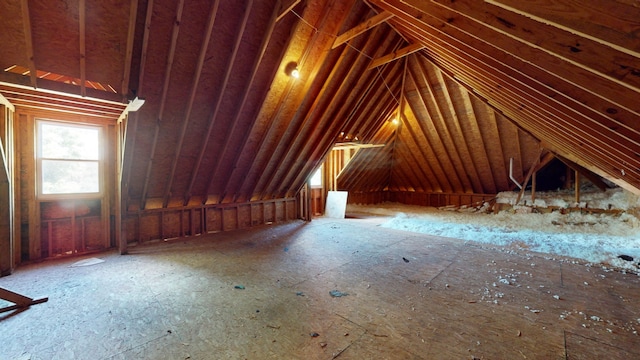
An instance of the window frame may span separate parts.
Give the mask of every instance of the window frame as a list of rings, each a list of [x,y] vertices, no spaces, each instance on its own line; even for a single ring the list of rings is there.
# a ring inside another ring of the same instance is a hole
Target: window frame
[[[36,181],[36,195],[39,200],[73,199],[92,198],[102,198],[105,193],[105,187],[104,174],[105,164],[104,147],[106,142],[105,135],[106,131],[103,125],[81,122],[66,121],[41,118],[35,118],[35,135]],[[75,128],[83,128],[94,129],[98,131],[98,156],[97,160],[76,159],[66,159],[46,158],[42,156],[42,125],[45,124]],[[43,169],[42,171],[43,160],[57,160],[83,162],[90,162],[98,164],[98,192],[65,193],[59,193],[45,194],[43,191]]]

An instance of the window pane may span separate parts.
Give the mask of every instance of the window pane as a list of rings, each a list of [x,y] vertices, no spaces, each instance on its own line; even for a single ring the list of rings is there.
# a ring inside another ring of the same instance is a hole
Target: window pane
[[[41,137],[41,155],[43,158],[97,160],[99,159],[99,128],[93,128],[51,124],[42,122],[40,135]]]
[[[60,194],[83,193],[99,193],[99,166],[98,162],[89,162],[46,160],[42,160],[42,194]]]
[[[310,180],[310,185],[314,187],[318,187],[322,186],[322,165],[320,168],[316,170],[316,171],[312,176]]]

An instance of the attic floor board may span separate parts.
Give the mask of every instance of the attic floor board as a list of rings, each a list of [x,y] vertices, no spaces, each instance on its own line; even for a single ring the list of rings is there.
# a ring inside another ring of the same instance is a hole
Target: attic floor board
[[[25,266],[9,277],[0,278],[0,286],[32,297],[49,296],[49,301],[18,312],[0,314],[0,359],[415,359],[634,359],[640,355],[640,309],[640,276],[579,264],[575,261],[513,251],[506,248],[488,248],[463,241],[379,228],[380,219],[368,218],[339,220],[323,218],[308,223],[296,222],[134,247],[126,257],[112,252],[93,255],[106,262],[88,266],[70,266],[81,259],[64,259]],[[331,289],[349,294],[342,297],[330,297]]]

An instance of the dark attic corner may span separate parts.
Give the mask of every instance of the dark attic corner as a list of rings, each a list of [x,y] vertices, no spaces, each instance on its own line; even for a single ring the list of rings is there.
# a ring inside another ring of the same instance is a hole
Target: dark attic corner
[[[0,2],[0,310],[0,334],[11,333],[9,345],[0,347],[0,358],[173,358],[250,358],[562,358],[637,357],[639,319],[631,307],[638,291],[640,163],[640,7],[635,1],[521,0],[241,0],[24,0]],[[80,309],[101,319],[85,343],[64,341],[53,324],[95,324],[71,310]],[[52,343],[34,344],[29,317],[35,312],[52,321],[40,327]],[[504,312],[504,322],[489,327],[486,315]],[[86,344],[105,344],[92,356],[78,352]],[[92,270],[105,282],[104,287],[95,285]],[[131,324],[136,318],[150,326],[143,329]],[[52,305],[68,307],[51,317]],[[290,308],[298,320],[280,317]],[[177,308],[164,300],[176,296]],[[439,314],[436,321],[418,314]],[[330,290],[345,296],[327,298]],[[296,295],[283,301],[283,291]]]

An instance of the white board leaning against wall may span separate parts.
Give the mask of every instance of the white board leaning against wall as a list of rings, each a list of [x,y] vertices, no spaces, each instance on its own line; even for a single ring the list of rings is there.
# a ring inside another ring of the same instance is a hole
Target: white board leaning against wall
[[[346,208],[348,193],[347,191],[328,191],[325,209],[325,217],[334,218],[345,218]]]

